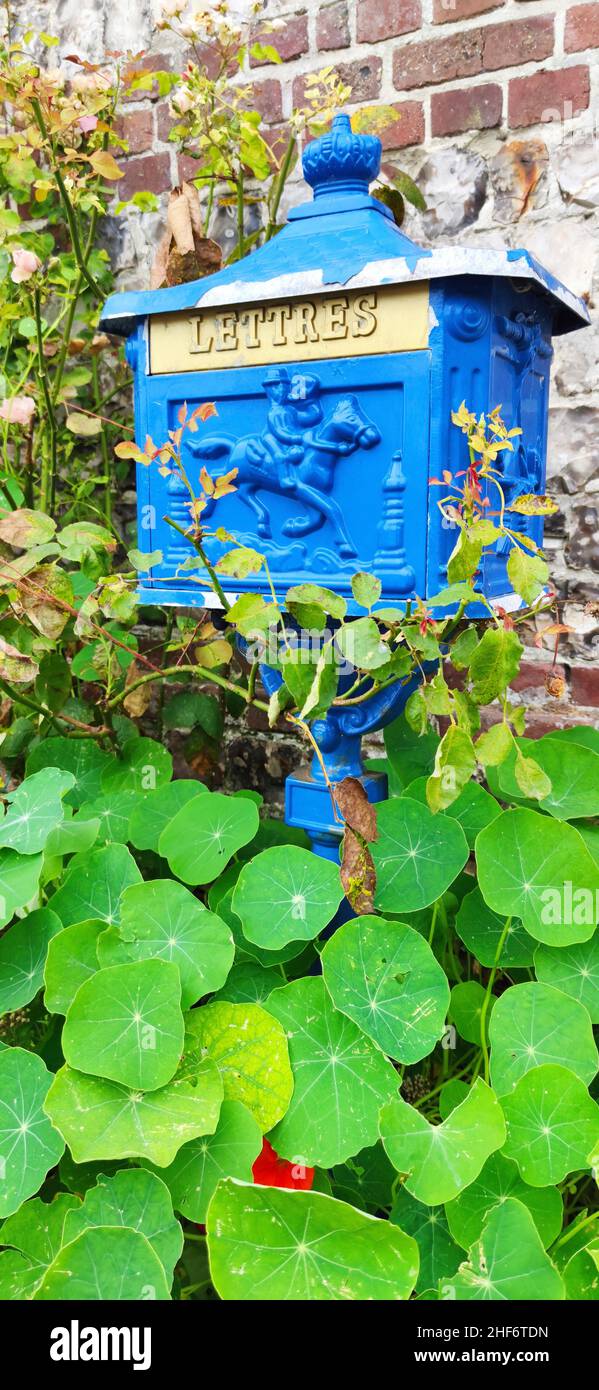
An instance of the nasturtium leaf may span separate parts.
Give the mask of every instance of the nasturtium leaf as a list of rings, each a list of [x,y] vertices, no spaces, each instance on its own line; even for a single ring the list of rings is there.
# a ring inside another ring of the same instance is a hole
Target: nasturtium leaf
[[[439,1113],[441,1120],[445,1120],[451,1113],[467,1096],[469,1089],[468,1084],[459,1078],[451,1078],[440,1088],[438,1099],[438,1103]]]
[[[6,925],[17,911],[23,908],[30,902],[37,890],[43,863],[43,854],[22,855],[12,849],[2,848],[0,852],[0,926]]]
[[[213,901],[218,904],[214,908],[230,928],[235,944],[237,961],[253,961],[268,969],[296,959],[306,948],[306,940],[292,941],[278,950],[266,950],[249,941],[244,935],[241,922],[232,907],[234,887],[231,887],[218,900],[208,897],[211,907]],[[234,866],[239,869],[239,865]]]
[[[466,836],[469,847],[473,848],[477,833],[501,814],[501,806],[478,782],[471,780],[465,785],[457,798],[446,807],[444,813],[459,822]],[[424,776],[415,779],[406,787],[404,795],[427,806],[426,788],[428,779]]]
[[[552,731],[551,738],[568,743],[578,744],[590,748],[599,754],[599,729],[592,725],[575,725],[567,728]]]
[[[526,982],[507,989],[496,1002],[490,1025],[491,1055],[491,1081],[497,1095],[501,1096],[511,1091],[518,1080],[532,1068],[546,1064],[567,1062],[568,1067],[588,1086],[593,1079],[599,1066],[599,1056],[595,1045],[590,1018],[583,1005],[549,985]]]
[[[24,855],[39,854],[45,847],[49,834],[63,819],[62,797],[74,786],[74,776],[56,768],[46,768],[26,779],[15,791],[7,794],[8,808],[4,819],[0,821],[0,847],[8,847]]]
[[[561,1194],[555,1186],[531,1187],[522,1180],[516,1164],[499,1151],[489,1157],[477,1179],[446,1206],[446,1215],[452,1238],[467,1251],[481,1235],[488,1213],[496,1206],[504,1203],[507,1198],[515,1197],[527,1207],[534,1221],[543,1244],[547,1249],[557,1237],[562,1227],[563,1207]]]
[[[151,850],[158,853],[159,840],[163,831],[182,807],[203,792],[208,790],[200,781],[180,779],[146,793],[136,795],[135,807],[132,812],[129,825],[129,841],[139,850]]]
[[[436,752],[440,739],[430,728],[420,736],[415,735],[405,719],[405,715],[402,715],[384,729],[384,742],[390,769],[390,793],[395,796],[401,794],[414,779],[432,773]]]
[[[80,808],[78,820],[83,821],[90,819],[99,820],[99,828],[96,841],[97,846],[113,843],[127,844],[129,840],[129,824],[132,814],[140,799],[135,792],[123,791],[102,795],[94,800],[86,803]]]
[[[22,1202],[37,1192],[48,1171],[57,1164],[64,1150],[63,1140],[44,1112],[43,1107],[52,1078],[41,1057],[17,1047],[8,1047],[0,1050],[0,1170],[2,1177],[0,1184],[0,1216],[9,1216],[19,1208]]]
[[[473,1245],[467,1262],[462,1264],[456,1275],[442,1282],[441,1297],[461,1300],[520,1301],[559,1301],[565,1297],[563,1281],[544,1249],[531,1214],[521,1201],[509,1196],[502,1204],[495,1207],[488,1214],[480,1240]]]
[[[97,841],[100,829],[100,819],[80,819],[79,815],[67,814],[64,818],[49,834],[45,848],[46,855],[60,857],[72,854],[82,853],[92,848]],[[67,806],[67,812],[72,812],[72,808]]]
[[[259,1005],[215,1002],[186,1014],[186,1046],[196,1047],[218,1067],[223,1082],[225,1099],[240,1101],[249,1109],[264,1133],[277,1123],[287,1110],[293,1088],[293,1082],[286,1036],[283,1028],[276,1018]]]
[[[165,746],[150,738],[134,736],[125,743],[119,759],[112,757],[101,778],[101,792],[106,795],[119,792],[133,792],[137,793],[153,791],[169,783],[172,776],[172,756]]]
[[[479,834],[475,843],[480,889],[488,906],[506,918],[512,914],[520,919],[530,935],[545,944],[564,946],[589,939],[596,928],[595,896],[599,889],[599,869],[578,832],[571,826],[527,809],[508,810]]]
[[[127,1227],[141,1232],[149,1242],[163,1267],[169,1288],[175,1267],[183,1249],[183,1234],[180,1224],[174,1216],[169,1191],[162,1178],[144,1168],[118,1171],[113,1177],[100,1176],[96,1186],[89,1189],[82,1204],[77,1205],[67,1215],[64,1228],[64,1244],[71,1242],[84,1230],[90,1227]]]
[[[24,918],[19,920],[5,933],[0,937],[0,1014],[21,1008],[33,999],[42,985],[47,952],[51,939],[61,932],[61,922],[54,912],[46,907],[34,911]]]
[[[103,1159],[146,1158],[161,1168],[171,1163],[180,1147],[195,1137],[215,1131],[223,1096],[223,1085],[216,1067],[206,1060],[197,1067],[194,1075],[177,1078],[159,1090],[146,1093],[78,1072],[65,1065],[56,1075],[45,1104],[45,1110],[68,1144],[75,1162],[79,1165]]]
[[[488,907],[478,887],[463,897],[455,921],[455,928],[458,936],[467,948],[483,966],[491,968],[495,963],[506,920]],[[498,961],[505,968],[524,967],[532,964],[537,943],[524,929],[518,919],[513,918],[508,928]]]
[[[292,982],[270,995],[264,1006],[284,1027],[288,1040],[294,1087],[289,1109],[270,1137],[278,1154],[288,1160],[327,1168],[343,1162],[378,1140],[378,1113],[381,1106],[398,1090],[398,1077],[392,1065],[351,1020],[334,1008],[328,997],[322,978],[306,978]]]
[[[392,1199],[392,1188],[397,1178],[397,1173],[387,1156],[380,1140],[377,1144],[367,1147],[341,1165],[337,1165],[332,1169],[333,1195],[364,1211],[374,1214],[383,1209],[390,1207]]]
[[[599,815],[599,752],[572,742],[566,751],[561,740],[548,736],[537,740],[519,739],[518,745],[524,753],[531,756],[549,780],[551,790],[539,800],[540,808],[560,820],[570,820],[576,817],[589,817]],[[508,797],[521,795],[515,776],[515,762],[512,756],[499,769],[498,778],[501,791]]]
[[[264,850],[244,865],[233,893],[232,908],[241,921],[244,937],[265,949],[278,949],[297,939],[310,940],[319,934],[332,920],[343,897],[338,865],[291,844]]]
[[[112,756],[103,751],[93,739],[69,739],[65,737],[52,737],[45,739],[36,745],[28,755],[26,768],[27,778],[44,768],[58,768],[72,773],[75,778],[75,786],[65,795],[66,802],[77,808],[100,794],[102,773],[111,764]]]
[[[443,1208],[424,1205],[409,1194],[404,1188],[400,1188],[394,1201],[389,1220],[415,1239],[418,1245],[420,1258],[419,1272],[415,1290],[418,1293],[438,1287],[439,1281],[455,1274],[463,1257],[463,1252],[455,1243],[450,1233]]]
[[[229,974],[225,983],[215,996],[215,1001],[227,1001],[233,1003],[261,1003],[277,988],[281,987],[281,976],[278,970],[265,968],[257,962],[247,960],[234,965]]]
[[[437,900],[459,874],[468,858],[468,846],[462,827],[449,816],[433,814],[427,807],[404,796],[381,804],[377,808],[378,839],[370,846],[377,876],[375,903],[379,909],[402,913],[416,911]]]
[[[62,1047],[66,1062],[74,1069],[146,1091],[164,1087],[174,1076],[183,1050],[184,1026],[181,1008],[181,982],[178,967],[168,961],[152,959],[101,969],[81,985],[68,1010],[62,1035]]]
[[[15,1249],[6,1249],[0,1253],[0,1301],[24,1301],[30,1299],[33,1291],[40,1280],[40,1266]]]
[[[505,1138],[505,1125],[501,1108],[492,1090],[478,1077],[465,1099],[439,1126],[431,1125],[421,1113],[398,1096],[383,1108],[380,1118],[381,1135],[386,1150],[397,1171],[406,1175],[405,1184],[407,1191],[424,1204],[433,1206],[450,1201],[477,1177],[490,1154],[502,1146]]]
[[[205,1223],[208,1205],[219,1181],[224,1178],[235,1178],[252,1183],[252,1166],[262,1149],[263,1141],[262,1131],[250,1111],[239,1101],[225,1100],[222,1105],[218,1124],[214,1133],[194,1140],[182,1147],[169,1167],[161,1170],[161,1175],[170,1192],[174,1208],[191,1221]]]
[[[595,932],[594,936],[588,941],[561,948],[541,945],[537,948],[534,959],[535,974],[540,982],[552,986],[581,1003],[587,1011],[593,1024],[599,1024],[599,932]]]
[[[448,1017],[449,1021],[454,1024],[459,1035],[466,1041],[481,1046],[481,1020],[486,991],[477,981],[470,980],[457,983],[452,989]],[[488,1040],[489,1020],[496,1002],[496,996],[491,995],[489,999],[485,1033]]]
[[[0,1232],[0,1243],[18,1249],[31,1263],[32,1268],[36,1268],[38,1281],[58,1253],[64,1242],[63,1236],[66,1217],[71,1210],[80,1206],[80,1198],[70,1193],[60,1193],[50,1202],[45,1202],[36,1196],[27,1201],[3,1225]]]
[[[50,1013],[65,1014],[80,986],[98,970],[97,943],[101,933],[105,931],[105,921],[91,920],[71,925],[53,936],[48,948],[44,974],[45,986],[44,1002]]]
[[[318,1192],[294,1192],[229,1181],[219,1183],[208,1210],[207,1229],[211,1273],[216,1290],[224,1301],[395,1301],[409,1299],[418,1274],[418,1248],[414,1240],[388,1221],[382,1221]]]
[[[576,1252],[568,1261],[562,1271],[562,1275],[566,1290],[567,1299],[573,1301],[597,1301],[599,1297],[599,1241],[596,1237],[586,1246]]]
[[[503,1152],[516,1162],[524,1181],[536,1188],[559,1182],[570,1172],[590,1166],[588,1156],[599,1141],[599,1108],[578,1076],[565,1066],[546,1064],[526,1072],[513,1089],[501,1102],[507,1125],[507,1136]]]
[[[159,840],[159,853],[166,858],[173,873],[184,882],[193,886],[211,882],[222,872],[235,852],[254,838],[259,824],[258,810],[253,802],[245,798],[235,798],[219,793],[204,792],[182,807],[163,831]]]
[[[170,1296],[164,1269],[148,1240],[141,1232],[120,1226],[92,1226],[82,1231],[71,1243],[64,1246],[46,1272],[34,1296],[37,1301],[108,1301],[169,1300]]]
[[[70,861],[67,875],[62,885],[51,899],[49,905],[65,926],[102,918],[108,925],[119,921],[121,893],[130,885],[141,882],[141,874],[127,847],[119,844],[111,844],[76,856]]]
[[[181,884],[169,879],[159,879],[134,885],[126,889],[121,898],[119,934],[129,959],[138,961],[154,957],[174,963],[179,968],[182,990],[182,1008],[188,1009],[203,996],[219,988],[226,980],[234,959],[234,942],[230,931],[221,918],[209,911]]]
[[[385,1054],[409,1065],[428,1055],[444,1032],[449,996],[447,977],[424,938],[409,926],[372,915],[355,918],[340,926],[327,943],[321,956],[324,981],[335,1007],[354,1021],[362,1031],[375,1041]]]

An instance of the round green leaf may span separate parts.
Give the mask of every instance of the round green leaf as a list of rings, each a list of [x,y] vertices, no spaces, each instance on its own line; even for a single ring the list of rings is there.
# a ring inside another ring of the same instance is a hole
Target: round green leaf
[[[446,1119],[457,1106],[466,1098],[469,1088],[468,1084],[458,1078],[452,1078],[442,1086],[439,1092],[438,1102],[439,1114],[442,1120]]]
[[[133,885],[126,889],[121,898],[119,935],[124,948],[123,959],[142,960],[154,957],[174,963],[179,968],[182,990],[182,1008],[188,1009],[203,996],[219,988],[226,980],[234,959],[234,942],[230,931],[220,917],[207,910],[182,884],[165,878]]]
[[[440,1280],[452,1276],[457,1270],[464,1252],[452,1240],[443,1208],[426,1206],[411,1196],[404,1188],[400,1188],[395,1199],[389,1220],[416,1240],[419,1249],[420,1261],[419,1273],[416,1288],[417,1293],[436,1288]]]
[[[478,1178],[446,1206],[446,1214],[451,1235],[459,1245],[468,1250],[481,1235],[489,1211],[510,1197],[515,1197],[529,1209],[545,1249],[551,1245],[561,1231],[563,1214],[562,1198],[556,1187],[532,1188],[523,1181],[515,1163],[499,1152],[495,1152],[487,1160]]]
[[[144,960],[100,970],[81,985],[67,1013],[62,1036],[62,1046],[66,1062],[75,1069],[144,1090],[155,1090],[166,1085],[174,1076],[183,1050],[184,1026],[181,1008],[181,984],[179,970],[175,965],[162,960]]]
[[[264,1133],[280,1120],[289,1105],[293,1084],[286,1035],[279,1022],[258,1005],[215,1002],[193,1011],[186,1017],[188,1045],[197,1047],[217,1065],[223,1081],[225,1098],[240,1101],[249,1109]]]
[[[103,795],[83,805],[80,809],[78,820],[83,821],[94,819],[99,820],[99,828],[96,842],[98,846],[112,843],[128,844],[129,838],[129,823],[133,812],[138,803],[139,799],[135,792],[123,791],[122,792]]]
[[[40,1268],[35,1263],[15,1249],[8,1249],[0,1252],[0,1301],[24,1301],[30,1298],[40,1278]]]
[[[566,1297],[573,1301],[597,1301],[599,1297],[599,1239],[588,1242],[588,1246],[576,1252],[570,1259],[565,1266],[562,1273],[566,1289]]]
[[[569,1068],[588,1086],[597,1072],[599,1059],[588,1014],[581,1004],[551,986],[537,983],[524,983],[507,989],[496,1002],[490,1025],[491,1055],[491,1080],[497,1094],[501,1096],[511,1091],[518,1080],[530,1069],[548,1063],[560,1064],[565,1058]]]
[[[70,854],[82,853],[92,848],[95,844],[100,828],[100,819],[81,820],[78,815],[72,815],[72,808],[67,806],[65,817],[49,834],[45,849],[48,856],[61,857]]]
[[[321,956],[324,981],[336,1008],[349,1017],[389,1056],[410,1065],[428,1055],[444,1032],[449,995],[447,979],[426,941],[418,933],[403,923],[389,922],[377,916],[364,916],[352,920],[339,927],[327,943]]]
[[[172,775],[172,756],[165,746],[150,738],[134,736],[125,743],[119,760],[113,757],[102,773],[101,786],[102,793],[109,794],[117,792],[135,792],[154,791],[170,782]]]
[[[390,1207],[392,1196],[392,1187],[397,1175],[385,1152],[380,1140],[377,1144],[367,1147],[343,1164],[335,1166],[332,1171],[333,1185],[333,1194],[361,1210],[376,1214],[379,1210]]]
[[[473,1044],[481,1046],[481,1018],[486,992],[478,982],[471,980],[458,983],[452,989],[448,1017],[455,1026],[460,1037]],[[489,1001],[486,1024],[486,1037],[488,1040],[489,1020],[497,998],[491,994]]]
[[[38,1301],[123,1301],[154,1300],[165,1301],[170,1298],[163,1266],[145,1236],[138,1231],[118,1226],[94,1226],[85,1230],[70,1243],[64,1246],[46,1273],[34,1296]]]
[[[89,1189],[82,1204],[77,1205],[67,1214],[64,1227],[64,1244],[71,1242],[83,1231],[91,1227],[127,1227],[141,1232],[148,1241],[163,1267],[168,1286],[172,1283],[173,1271],[183,1249],[183,1234],[180,1224],[173,1215],[172,1204],[168,1188],[160,1177],[144,1168],[118,1171],[113,1177],[100,1176],[96,1186]]]
[[[71,739],[64,737],[51,737],[39,742],[28,755],[26,768],[27,778],[44,768],[58,768],[71,773],[75,778],[75,785],[67,794],[65,799],[70,805],[77,807],[94,798],[100,794],[102,773],[111,763],[113,756],[103,751],[93,739]]]
[[[483,966],[490,968],[495,964],[501,937],[506,924],[506,920],[488,907],[478,887],[463,897],[455,922],[456,932],[464,944]],[[501,951],[500,960],[502,967],[508,968],[532,965],[536,943],[528,934],[517,919],[513,919],[508,928],[507,935]]]
[[[305,978],[293,982],[270,995],[265,1006],[283,1026],[287,1035],[295,1090],[288,1111],[271,1135],[273,1146],[281,1156],[295,1162],[326,1167],[341,1163],[378,1140],[378,1113],[381,1107],[397,1090],[398,1078],[393,1066],[351,1020],[334,1008],[329,999],[322,978]]]
[[[551,791],[539,801],[539,807],[558,819],[567,821],[577,817],[589,817],[599,815],[599,752],[571,741],[565,750],[562,741],[550,735],[537,740],[519,739],[518,743],[526,757],[530,755],[550,780]],[[514,756],[498,767],[499,786],[506,797],[522,795],[514,774]]]
[[[0,939],[0,1014],[21,1008],[33,999],[43,984],[44,968],[50,940],[61,932],[61,923],[55,913],[46,908],[42,908],[17,921]]]
[[[252,1182],[252,1166],[261,1151],[263,1142],[261,1129],[248,1109],[240,1101],[224,1100],[215,1133],[192,1141],[180,1149],[172,1164],[160,1173],[169,1190],[174,1208],[191,1221],[205,1223],[209,1203],[220,1179],[229,1177]]]
[[[599,886],[599,868],[588,851],[581,836],[573,827],[527,809],[508,810],[481,832],[476,841],[476,852],[480,888],[487,905],[505,918],[511,915],[520,918],[525,929],[536,939],[547,944],[563,946],[588,939],[594,933],[596,918],[595,904]]]
[[[80,1073],[64,1066],[56,1075],[46,1101],[46,1111],[68,1144],[75,1162],[81,1164],[103,1159],[146,1158],[161,1168],[171,1163],[180,1147],[194,1137],[215,1131],[223,1095],[222,1081],[215,1066],[206,1060],[197,1067],[193,1077],[176,1078],[161,1090],[145,1093]]]
[[[41,1278],[45,1270],[54,1259],[64,1243],[63,1235],[66,1217],[69,1211],[81,1205],[79,1198],[71,1193],[60,1193],[48,1204],[37,1196],[26,1202],[3,1224],[0,1234],[0,1243],[14,1247],[30,1260],[32,1270],[37,1270],[37,1281]]]
[[[427,807],[406,797],[381,803],[377,808],[378,839],[370,846],[377,876],[375,903],[379,909],[398,912],[414,912],[437,900],[455,879],[468,859],[468,845],[462,828],[449,816],[432,814]]]
[[[418,1248],[415,1241],[389,1222],[380,1221],[328,1196],[314,1192],[293,1192],[228,1181],[219,1184],[208,1209],[207,1226],[211,1273],[217,1292],[224,1301],[393,1301],[409,1299],[418,1273]]]
[[[140,872],[126,845],[112,844],[75,856],[70,862],[68,872],[63,884],[53,896],[50,905],[60,918],[64,926],[99,919],[111,924],[119,920],[119,901],[124,889],[142,880]]]
[[[66,1014],[80,986],[98,970],[97,945],[100,936],[105,930],[105,921],[89,921],[75,924],[60,931],[50,942],[44,971],[45,987],[45,1006],[51,1013]]]
[[[534,969],[538,980],[559,990],[577,1000],[586,1008],[593,1024],[599,1024],[599,934],[597,931],[589,941],[562,948],[554,948],[542,945],[537,948],[534,959]]]
[[[285,845],[264,850],[244,865],[233,893],[232,908],[241,921],[244,935],[250,941],[263,948],[274,950],[296,940],[311,940],[327,926],[335,915],[343,896],[338,866],[299,847]]]
[[[381,1134],[385,1148],[397,1171],[406,1174],[405,1187],[417,1200],[431,1206],[450,1201],[477,1177],[490,1154],[502,1146],[505,1138],[505,1126],[501,1108],[492,1090],[478,1077],[465,1099],[440,1125],[434,1126],[418,1111],[398,1097],[385,1106],[380,1115]]]
[[[234,887],[230,887],[218,900],[218,904],[209,896],[210,905],[222,918],[230,928],[235,943],[237,960],[241,962],[252,961],[268,969],[297,958],[306,948],[305,940],[292,941],[278,950],[265,950],[251,942],[245,937],[240,919],[233,910],[232,905]],[[240,867],[235,865],[236,870]]]
[[[550,1301],[562,1300],[565,1296],[563,1281],[545,1252],[532,1217],[526,1207],[515,1198],[510,1197],[489,1213],[481,1238],[470,1251],[468,1262],[462,1265],[455,1276],[444,1281],[441,1287],[442,1297],[464,1300]]]
[[[534,1068],[521,1077],[510,1094],[501,1099],[507,1125],[507,1137],[503,1152],[515,1161],[525,1182],[536,1188],[559,1182],[570,1172],[590,1166],[588,1156],[599,1141],[599,1107],[590,1097],[584,1084],[574,1072],[562,1066],[548,1064]]]
[[[152,791],[137,795],[129,826],[129,840],[139,850],[151,850],[158,854],[159,839],[163,831],[182,807],[208,789],[199,781],[179,779]]]
[[[44,1112],[43,1107],[52,1078],[40,1057],[20,1048],[7,1047],[0,1051],[0,1170],[2,1177],[0,1184],[0,1216],[9,1216],[29,1197],[37,1192],[48,1171],[57,1164],[64,1150],[64,1143]]]
[[[12,849],[4,848],[0,850],[0,926],[4,926],[11,920],[15,913],[27,905],[37,891],[43,863],[43,854],[22,855]]]
[[[166,858],[173,873],[184,882],[194,886],[211,882],[220,874],[235,853],[255,836],[259,822],[258,810],[253,802],[244,798],[236,798],[217,793],[205,792],[183,806],[159,837],[159,853]]]
[[[234,965],[224,985],[215,996],[215,1001],[227,1001],[233,1003],[262,1003],[273,990],[281,986],[281,976],[278,970],[265,968],[253,961],[245,961]]]
[[[74,786],[75,780],[73,774],[54,768],[46,768],[23,781],[16,790],[6,795],[8,806],[7,814],[0,823],[0,846],[10,848],[24,855],[36,855],[44,849],[51,831],[62,821],[64,813],[62,802],[63,796]]]

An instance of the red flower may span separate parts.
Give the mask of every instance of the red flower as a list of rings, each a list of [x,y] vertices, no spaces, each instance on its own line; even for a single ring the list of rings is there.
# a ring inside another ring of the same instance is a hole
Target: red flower
[[[253,1164],[253,1175],[255,1184],[295,1190],[311,1190],[314,1178],[314,1169],[300,1164],[293,1164],[280,1158],[272,1147],[268,1140],[264,1137],[262,1151]]]

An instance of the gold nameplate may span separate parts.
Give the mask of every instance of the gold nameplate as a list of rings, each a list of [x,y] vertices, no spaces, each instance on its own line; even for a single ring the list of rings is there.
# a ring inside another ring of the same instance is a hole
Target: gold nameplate
[[[428,346],[428,283],[419,283],[305,298],[268,305],[247,305],[152,316],[150,320],[150,374],[162,374],[377,354],[423,349]]]

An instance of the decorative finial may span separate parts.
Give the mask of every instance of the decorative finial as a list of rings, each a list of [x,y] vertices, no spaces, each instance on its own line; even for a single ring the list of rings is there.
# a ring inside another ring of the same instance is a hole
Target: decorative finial
[[[349,116],[343,113],[335,115],[330,132],[312,141],[307,145],[302,158],[304,178],[313,189],[315,198],[331,192],[354,192],[367,193],[369,185],[379,172],[382,148],[380,140],[376,136],[353,133]]]

